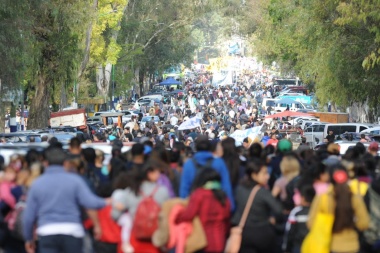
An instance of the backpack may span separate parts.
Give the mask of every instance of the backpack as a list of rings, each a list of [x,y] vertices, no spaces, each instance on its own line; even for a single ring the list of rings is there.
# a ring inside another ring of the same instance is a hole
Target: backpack
[[[24,194],[16,205],[12,211],[7,215],[6,220],[8,224],[8,228],[12,236],[20,240],[24,240],[23,234],[23,230],[22,219],[25,207],[26,207],[25,196]]]
[[[150,195],[146,196],[141,192],[140,193],[143,197],[142,201],[139,204],[137,208],[134,220],[133,228],[133,232],[135,236],[138,240],[151,240],[153,233],[157,230],[158,226],[158,219],[161,208],[159,204],[154,200],[153,196],[158,191],[158,186],[157,186]]]
[[[200,174],[202,170],[207,169],[213,169],[212,165],[214,160],[213,156],[207,159],[205,164],[203,165],[199,164],[199,163],[193,156],[192,161],[196,169],[195,177],[194,178],[193,185],[192,189],[194,190],[195,185],[198,180],[199,174]]]
[[[369,205],[370,223],[369,228],[365,231],[364,232],[364,237],[367,242],[371,245],[373,245],[379,242],[380,242],[380,196],[371,188],[368,189],[369,199]]]

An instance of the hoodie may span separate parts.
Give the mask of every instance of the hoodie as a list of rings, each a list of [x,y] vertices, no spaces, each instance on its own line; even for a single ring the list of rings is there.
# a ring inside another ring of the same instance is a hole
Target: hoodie
[[[180,189],[180,198],[186,198],[190,196],[191,190],[196,174],[196,168],[194,164],[192,159],[188,159],[183,166],[183,170],[181,178]],[[229,173],[226,165],[222,158],[214,158],[212,164],[212,168],[219,172],[221,179],[222,188],[228,197],[230,201],[231,205],[231,209],[234,210],[234,201]],[[201,166],[205,165],[208,160],[213,157],[212,152],[203,151],[195,153],[194,157],[199,163]]]
[[[264,145],[265,146],[266,146],[268,141],[269,141],[270,137],[268,136],[263,136],[262,140],[261,141]]]

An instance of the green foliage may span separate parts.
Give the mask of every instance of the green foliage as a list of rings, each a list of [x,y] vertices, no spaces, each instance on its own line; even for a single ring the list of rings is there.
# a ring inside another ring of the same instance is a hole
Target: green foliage
[[[380,17],[378,13],[378,1],[369,1],[353,0],[349,1],[327,0],[323,1],[311,0],[272,0],[261,8],[261,14],[263,19],[258,22],[258,28],[255,32],[256,37],[255,46],[261,54],[261,57],[270,61],[275,60],[284,66],[283,71],[294,70],[307,83],[315,84],[318,100],[322,104],[332,101],[341,106],[347,106],[355,102],[363,102],[368,100],[371,106],[376,106],[379,101],[380,89],[376,88],[379,84],[380,70],[379,65],[378,42],[380,37],[378,32]]]

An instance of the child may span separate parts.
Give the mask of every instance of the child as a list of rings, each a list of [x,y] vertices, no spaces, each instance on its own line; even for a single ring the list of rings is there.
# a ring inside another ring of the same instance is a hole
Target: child
[[[286,227],[284,242],[282,247],[284,252],[299,253],[304,239],[309,231],[306,224],[308,220],[308,215],[311,203],[315,195],[315,191],[312,185],[308,186],[304,186],[301,190],[301,205],[294,208],[289,215]]]

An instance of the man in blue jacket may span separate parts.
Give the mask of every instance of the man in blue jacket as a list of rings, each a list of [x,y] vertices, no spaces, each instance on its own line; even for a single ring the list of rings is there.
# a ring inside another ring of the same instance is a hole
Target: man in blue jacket
[[[102,208],[111,201],[100,198],[93,194],[82,178],[80,176],[73,173],[66,172],[63,166],[66,156],[62,149],[54,147],[50,147],[45,150],[44,157],[45,173],[34,182],[28,193],[26,206],[23,216],[23,232],[26,243],[25,244],[26,251],[29,253],[35,253],[34,239],[33,232],[36,224],[36,233],[39,239],[39,252],[43,253],[58,252],[66,253],[81,252],[85,233],[81,220],[80,209],[82,207],[89,209],[98,209]]]
[[[214,158],[211,151],[212,147],[211,143],[206,136],[200,136],[195,140],[195,145],[197,152],[192,159],[187,160],[183,167],[180,185],[180,191],[179,193],[181,198],[186,198],[190,195],[195,178],[199,174],[196,170],[202,169],[202,166],[207,166],[207,163],[211,161],[210,166],[217,171],[218,171],[221,177],[222,188],[227,195],[231,203],[232,211],[234,208],[234,202],[231,184],[228,169],[222,158]],[[196,164],[194,163],[194,159],[198,163]]]

